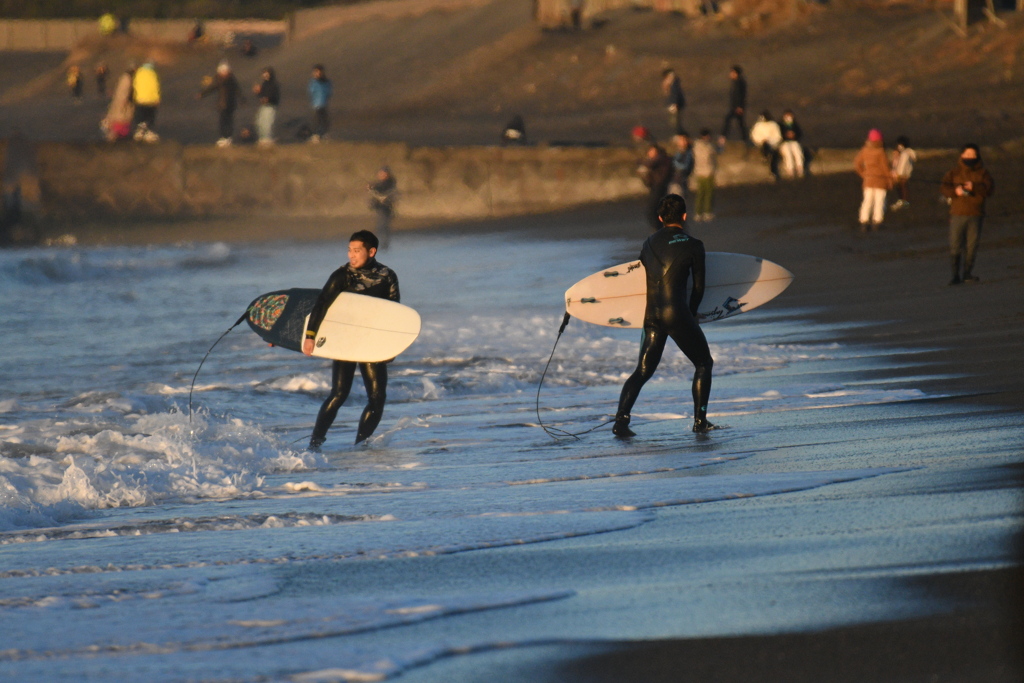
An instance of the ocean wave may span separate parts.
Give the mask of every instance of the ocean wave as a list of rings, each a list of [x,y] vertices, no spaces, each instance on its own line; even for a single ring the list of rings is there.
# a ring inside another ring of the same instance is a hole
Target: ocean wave
[[[313,453],[292,451],[259,427],[234,418],[213,418],[199,413],[190,422],[186,414],[173,410],[157,414],[130,414],[117,421],[86,417],[75,420],[51,419],[26,422],[7,432],[0,462],[0,530],[56,525],[95,509],[144,506],[167,500],[230,499],[256,495],[268,473],[301,471],[325,466],[324,458]]]

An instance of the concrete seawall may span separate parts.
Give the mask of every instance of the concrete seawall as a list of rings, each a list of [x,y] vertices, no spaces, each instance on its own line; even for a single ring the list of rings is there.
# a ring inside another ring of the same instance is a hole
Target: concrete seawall
[[[83,217],[160,217],[272,215],[285,216],[364,216],[368,213],[366,184],[381,165],[389,165],[397,179],[400,193],[398,210],[401,216],[418,219],[470,219],[544,212],[595,202],[642,196],[646,191],[635,174],[636,152],[626,148],[535,147],[462,147],[428,148],[394,144],[329,143],[318,145],[283,145],[272,148],[184,146],[170,142],[153,145],[128,143],[109,144],[38,143],[35,148],[42,217],[59,220]],[[745,155],[738,144],[719,156],[718,186],[769,182],[768,170],[755,152]],[[819,150],[811,169],[818,174],[850,171],[855,150]]]

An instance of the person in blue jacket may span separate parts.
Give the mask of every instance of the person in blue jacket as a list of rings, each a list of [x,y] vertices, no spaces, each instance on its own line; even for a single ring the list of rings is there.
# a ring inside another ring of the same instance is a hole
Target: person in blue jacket
[[[325,137],[329,129],[328,105],[333,92],[332,82],[326,77],[324,66],[320,63],[313,66],[311,79],[308,85],[308,89],[311,105],[314,111],[314,117],[313,134],[309,141],[316,143]]]

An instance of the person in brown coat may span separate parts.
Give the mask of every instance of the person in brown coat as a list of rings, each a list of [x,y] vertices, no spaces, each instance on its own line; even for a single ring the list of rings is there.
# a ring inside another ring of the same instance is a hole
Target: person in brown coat
[[[984,217],[986,200],[994,192],[994,180],[983,165],[977,144],[970,143],[963,146],[957,165],[944,176],[941,185],[941,191],[950,201],[950,244],[953,276],[949,285],[978,282],[979,278],[972,273]],[[961,260],[963,268],[961,276]]]
[[[884,218],[886,192],[892,187],[892,178],[890,166],[884,150],[882,135],[878,129],[872,129],[868,134],[866,142],[856,156],[854,162],[855,171],[862,178],[863,198],[859,213],[860,228],[862,232],[869,229],[878,230]]]

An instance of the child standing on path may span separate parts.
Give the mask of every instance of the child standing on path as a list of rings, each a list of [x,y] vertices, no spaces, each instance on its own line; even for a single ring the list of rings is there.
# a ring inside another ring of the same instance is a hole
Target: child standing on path
[[[898,199],[890,208],[895,211],[909,206],[908,195],[908,182],[912,173],[917,157],[915,151],[911,149],[909,139],[905,136],[899,136],[896,141],[896,146],[892,156],[892,170],[894,186],[898,194]]]

